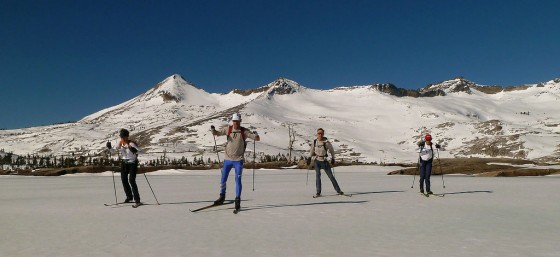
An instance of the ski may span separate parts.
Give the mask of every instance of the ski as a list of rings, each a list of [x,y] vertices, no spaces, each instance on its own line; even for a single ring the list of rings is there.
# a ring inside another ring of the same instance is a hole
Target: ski
[[[194,212],[196,212],[211,208],[224,205],[233,203],[233,201],[227,201],[229,202],[225,202],[221,204],[213,204],[209,205],[196,209],[193,210],[189,209],[189,211]]]
[[[444,197],[446,195],[444,194],[430,194],[430,196]]]
[[[444,194],[432,194],[422,193],[420,192],[418,193],[426,197],[443,197],[446,195]]]
[[[139,202],[140,203],[136,203],[131,206],[134,208],[136,208],[142,205],[145,205],[143,203]]]
[[[352,197],[352,194],[338,194],[334,195],[314,195],[313,198],[326,197],[335,196],[339,196]]]
[[[120,202],[111,204],[104,203],[104,206],[115,206],[123,204],[131,203],[133,202]]]

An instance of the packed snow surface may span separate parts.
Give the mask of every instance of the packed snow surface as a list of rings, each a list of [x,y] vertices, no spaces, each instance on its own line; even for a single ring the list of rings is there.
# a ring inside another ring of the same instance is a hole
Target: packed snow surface
[[[433,192],[445,193],[445,197],[425,197],[417,193],[418,185],[411,186],[414,179],[418,184],[418,177],[385,175],[396,168],[371,166],[335,167],[335,173],[342,190],[353,197],[335,196],[334,188],[323,173],[323,193],[327,197],[311,198],[315,191],[315,174],[304,170],[255,170],[254,192],[252,170],[245,168],[242,211],[236,215],[232,213],[232,204],[226,205],[195,213],[189,211],[209,204],[218,197],[219,171],[164,170],[146,174],[161,205],[157,205],[144,176],[140,174],[137,178],[142,200],[146,205],[135,209],[128,205],[107,208],[104,203],[115,203],[112,173],[47,177],[0,176],[0,256],[432,256],[558,256],[560,245],[556,242],[560,232],[558,193],[559,176],[536,177],[494,178],[455,175],[445,176],[445,190],[440,176],[432,176]],[[233,175],[229,175],[227,200],[233,200],[235,188]],[[119,173],[116,173],[118,200],[124,199]]]

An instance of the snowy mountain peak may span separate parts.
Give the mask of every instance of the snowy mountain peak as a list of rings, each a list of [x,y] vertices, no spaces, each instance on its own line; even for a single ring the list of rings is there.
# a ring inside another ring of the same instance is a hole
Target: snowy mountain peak
[[[371,86],[371,88],[383,93],[399,97],[408,96],[413,97],[417,97],[421,96],[419,92],[416,90],[411,90],[407,89],[399,88],[394,85],[390,83],[384,83],[382,84],[375,84]]]
[[[140,97],[140,101],[150,101],[154,99],[159,99],[165,103],[173,102],[177,103],[181,102],[185,102],[188,104],[196,104],[202,99],[206,98],[209,94],[205,91],[196,87],[191,83],[187,81],[180,75],[174,74],[161,82],[145,93]]]
[[[267,95],[269,98],[276,94],[281,95],[289,94],[293,94],[301,91],[301,90],[305,88],[296,82],[295,81],[284,78],[279,78],[265,86],[265,88],[268,88],[267,93]]]
[[[467,80],[462,77],[457,78],[453,79],[434,84],[431,84],[426,87],[419,90],[421,94],[444,95],[450,93],[463,92],[468,94],[472,94],[471,88],[478,86],[471,81]]]

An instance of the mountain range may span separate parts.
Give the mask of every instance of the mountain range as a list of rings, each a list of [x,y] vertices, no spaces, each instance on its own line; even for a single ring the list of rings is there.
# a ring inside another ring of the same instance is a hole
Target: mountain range
[[[415,162],[418,157],[417,142],[428,132],[443,148],[436,153],[442,157],[497,157],[533,159],[547,162],[557,161],[560,155],[560,78],[542,83],[511,87],[479,85],[461,77],[429,85],[417,90],[403,89],[391,84],[378,84],[318,90],[306,87],[286,78],[280,78],[266,85],[251,90],[234,90],[224,94],[207,92],[175,74],[158,83],[146,92],[120,104],[99,111],[72,123],[0,131],[0,149],[17,154],[62,155],[95,155],[103,152],[106,141],[117,142],[119,128],[129,128],[132,137],[141,146],[143,153],[140,159],[144,161],[161,157],[174,158],[201,156],[215,160],[214,139],[209,130],[211,125],[227,126],[233,113],[241,113],[243,126],[260,134],[262,140],[254,145],[258,155],[287,155],[289,142],[293,141],[294,156],[298,158],[307,154],[317,128],[322,127],[334,147],[339,161],[390,163]],[[223,161],[224,137],[215,139]],[[289,134],[289,127],[295,132],[291,140]],[[252,156],[252,145],[247,155]]]

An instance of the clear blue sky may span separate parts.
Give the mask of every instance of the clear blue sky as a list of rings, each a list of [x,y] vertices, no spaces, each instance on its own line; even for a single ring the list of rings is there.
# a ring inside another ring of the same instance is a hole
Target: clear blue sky
[[[168,76],[177,73],[204,90],[213,93],[225,93],[234,88],[256,88],[281,77],[292,79],[307,87],[319,89],[377,83],[392,83],[399,87],[415,89],[461,75],[478,84],[511,85],[542,82],[560,77],[560,15],[560,1],[517,1],[449,0],[433,1],[411,0],[364,1],[338,0],[227,1],[209,0],[185,1],[65,0],[0,0],[0,128],[18,128],[78,120],[89,114],[132,98],[146,91]]]

